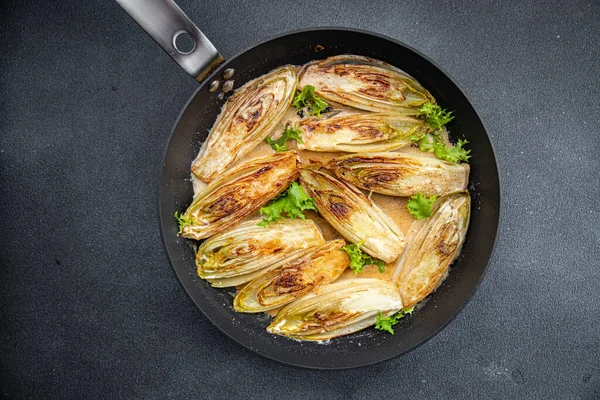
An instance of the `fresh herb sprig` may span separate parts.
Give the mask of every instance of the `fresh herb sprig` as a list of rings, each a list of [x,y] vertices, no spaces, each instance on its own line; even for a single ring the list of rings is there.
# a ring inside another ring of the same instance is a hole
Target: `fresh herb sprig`
[[[315,94],[315,87],[311,85],[307,85],[303,87],[301,92],[297,94],[292,103],[296,109],[300,110],[306,107],[308,107],[309,114],[315,116],[320,117],[322,112],[328,107],[328,103],[324,100]]]
[[[455,146],[447,146],[441,138],[437,135],[431,136],[432,140],[430,142],[430,135],[425,135],[416,141],[421,152],[433,152],[438,159],[441,159],[452,163],[467,162],[471,156],[471,150],[468,150],[464,147],[469,141],[459,139]]]
[[[376,265],[381,273],[385,272],[385,261],[371,257],[370,255],[362,251],[359,244],[350,244],[343,247],[341,249],[347,252],[351,260],[349,265],[352,270],[357,274],[363,270],[365,265]]]
[[[400,311],[399,312],[388,317],[384,318],[381,311],[378,314],[375,325],[375,329],[386,331],[393,335],[394,331],[393,326],[400,322],[398,321],[408,315],[412,314],[414,310],[414,306],[410,306],[412,307],[405,308]]]
[[[427,122],[430,126],[436,130],[441,128],[448,123],[454,119],[451,112],[444,109],[438,105],[435,105],[429,102],[422,105],[417,111],[417,116],[424,115]]]
[[[263,220],[258,225],[264,227],[271,223],[284,218],[295,218],[306,219],[302,211],[309,210],[316,210],[314,200],[307,195],[302,186],[295,182],[293,182],[284,193],[281,194],[270,202],[267,206],[261,208],[259,212],[263,216]]]
[[[302,132],[299,128],[295,128],[289,123],[287,123],[284,131],[281,137],[275,140],[268,136],[265,140],[270,145],[272,149],[278,152],[286,151],[287,147],[286,142],[289,140],[294,140],[302,144],[302,137],[301,139]]]
[[[417,194],[411,197],[410,198],[407,203],[407,208],[410,213],[418,220],[429,217],[432,212],[432,206],[437,198],[437,196],[433,194],[430,198],[426,197],[421,193],[417,193]]]
[[[186,216],[184,213],[180,213],[176,211],[174,214],[174,218],[176,219],[179,228],[178,235],[181,235],[182,233],[183,228],[187,226],[194,225],[194,219],[191,217]]]

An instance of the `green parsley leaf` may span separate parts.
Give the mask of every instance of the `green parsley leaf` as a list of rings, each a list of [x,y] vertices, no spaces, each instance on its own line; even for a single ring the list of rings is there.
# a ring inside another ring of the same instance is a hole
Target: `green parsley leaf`
[[[315,95],[315,87],[311,85],[306,85],[299,94],[297,94],[293,101],[293,105],[299,110],[307,106],[310,115],[315,115],[319,117],[321,116],[321,112],[325,110],[328,106],[328,103],[321,98]]]
[[[385,265],[384,261],[379,259],[373,258],[369,255],[360,249],[360,244],[351,244],[343,247],[341,249],[347,252],[351,260],[349,265],[352,270],[357,274],[363,270],[365,265],[376,265],[381,273],[385,272]]]
[[[192,217],[188,217],[184,214],[176,211],[174,214],[174,218],[175,218],[178,224],[179,228],[178,234],[179,236],[182,232],[182,231],[185,226],[194,225],[194,221]]]
[[[375,325],[375,329],[386,331],[393,335],[394,333],[393,326],[393,322],[395,322],[395,320],[393,320],[393,315],[389,317],[385,318],[384,319],[381,311],[379,311],[376,321]]]
[[[424,115],[428,124],[435,129],[439,129],[454,119],[451,112],[441,108],[439,105],[435,105],[429,102],[427,102],[420,107],[417,112],[417,116]]]
[[[302,187],[297,182],[293,182],[288,188],[287,191],[281,194],[270,202],[267,206],[261,208],[259,212],[263,215],[263,219],[258,225],[264,227],[271,223],[284,218],[296,218],[305,219],[303,212],[305,210],[316,210],[314,200],[308,196]]]
[[[403,309],[397,313],[389,317],[383,318],[381,310],[378,314],[375,325],[375,329],[386,331],[393,335],[394,331],[393,326],[397,324],[399,320],[403,318],[407,315],[411,315],[414,310],[414,306]]]
[[[309,114],[311,115],[315,115],[320,118],[322,112],[328,107],[328,103],[319,97],[315,96],[314,99],[314,103],[310,106],[309,110]]]
[[[407,203],[407,207],[410,213],[418,220],[425,218],[430,216],[432,212],[432,206],[438,196],[434,195],[428,198],[421,193],[418,193],[410,198]]]
[[[286,142],[289,140],[295,140],[298,142],[303,143],[301,138],[302,132],[301,130],[290,125],[288,122],[282,135],[279,139],[273,140],[272,141],[271,137],[266,137],[266,142],[277,152],[287,151]]]
[[[437,158],[453,163],[457,163],[461,161],[468,162],[471,150],[466,150],[463,146],[469,143],[468,141],[459,139],[455,146],[446,146],[442,139],[437,136],[433,136],[433,142],[429,141],[429,136],[424,136],[417,141],[421,152],[433,152]]]
[[[456,163],[463,161],[467,162],[471,156],[469,154],[472,150],[466,150],[463,146],[469,143],[468,141],[459,139],[455,146],[448,147],[444,146],[443,154],[439,155],[434,152],[437,158],[441,158],[449,162]]]

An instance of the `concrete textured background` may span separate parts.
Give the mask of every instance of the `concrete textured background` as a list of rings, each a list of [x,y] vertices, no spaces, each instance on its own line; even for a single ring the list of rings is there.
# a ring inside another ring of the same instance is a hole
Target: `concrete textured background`
[[[197,85],[112,1],[72,1],[50,2],[6,0],[0,4],[0,264],[0,393],[7,398],[251,398],[334,399],[403,398],[532,398],[591,399],[600,397],[600,230],[599,226],[600,40],[600,4],[596,1],[545,2],[447,1],[285,1],[179,0],[180,5],[227,58],[279,32],[315,26],[356,27],[387,35],[413,46],[440,64],[467,94],[487,126],[497,153],[502,182],[504,214],[496,251],[483,284],[461,314],[441,333],[408,355],[359,370],[318,372],[287,367],[259,357],[226,338],[187,299],[170,268],[160,241],[156,212],[157,174],[170,126]]]

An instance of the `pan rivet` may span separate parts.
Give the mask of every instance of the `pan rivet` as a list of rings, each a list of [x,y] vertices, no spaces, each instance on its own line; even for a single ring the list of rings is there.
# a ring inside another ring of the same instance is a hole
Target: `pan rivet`
[[[230,79],[234,74],[235,72],[235,70],[231,68],[227,68],[223,73],[222,77],[226,80]]]
[[[212,82],[209,87],[208,90],[210,93],[214,92],[219,88],[220,82],[221,81],[216,80]]]
[[[222,88],[222,92],[226,93],[232,90],[233,89],[234,81],[232,80],[228,80],[223,84]]]
[[[173,45],[178,52],[182,54],[190,54],[195,50],[196,46],[196,42],[193,36],[188,32],[183,30],[176,33],[173,38]]]

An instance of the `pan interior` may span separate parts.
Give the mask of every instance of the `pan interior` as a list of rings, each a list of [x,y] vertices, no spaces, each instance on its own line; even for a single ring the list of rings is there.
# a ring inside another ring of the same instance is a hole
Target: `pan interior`
[[[285,363],[303,367],[329,369],[357,367],[385,360],[404,353],[421,344],[446,325],[463,307],[472,295],[483,276],[493,250],[499,219],[500,193],[497,168],[492,146],[481,121],[465,95],[441,69],[414,50],[394,40],[362,31],[334,29],[318,29],[287,34],[270,40],[248,50],[226,62],[205,81],[193,95],[175,125],[166,151],[160,180],[159,215],[165,248],[175,272],[188,295],[212,322],[235,341],[264,356]],[[427,301],[424,307],[411,317],[401,320],[395,329],[395,336],[371,328],[324,344],[295,341],[266,333],[265,328],[270,318],[262,314],[238,314],[231,305],[235,290],[215,289],[196,275],[193,243],[177,236],[177,227],[173,217],[174,211],[183,211],[191,203],[193,195],[189,169],[192,162],[227,97],[207,91],[213,79],[221,79],[223,71],[232,67],[235,71],[233,78],[235,88],[283,64],[301,64],[339,54],[354,54],[376,58],[398,67],[416,78],[446,108],[454,111],[455,119],[449,126],[453,137],[468,139],[472,150],[470,183],[469,188],[472,198],[471,222],[461,254],[453,265],[450,275],[442,285]]]

